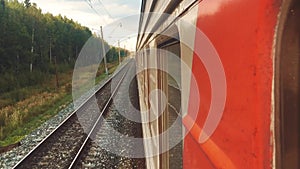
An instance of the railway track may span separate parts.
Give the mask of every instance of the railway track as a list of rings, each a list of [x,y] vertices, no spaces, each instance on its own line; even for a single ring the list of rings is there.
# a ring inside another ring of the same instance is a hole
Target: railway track
[[[97,99],[97,104],[93,103],[92,96],[85,101],[82,105],[69,116],[51,133],[39,144],[18,163],[13,168],[28,168],[32,169],[49,168],[70,168],[76,163],[74,163],[78,156],[82,150],[83,145],[85,145],[88,141],[91,133],[95,128],[99,122],[99,120],[103,114],[108,108],[111,102],[113,95],[115,94],[131,66],[132,62],[129,62],[121,68],[115,75],[106,81],[94,94]],[[112,84],[112,79],[118,82],[117,84]],[[111,90],[111,86],[113,86],[113,90]]]
[[[116,168],[122,168],[126,169],[129,168],[138,169],[145,168],[145,163],[144,159],[138,158],[130,158],[124,154],[134,154],[134,151],[141,150],[143,151],[143,144],[138,145],[137,143],[132,142],[128,141],[120,142],[123,136],[128,137],[142,138],[141,124],[130,120],[122,116],[119,111],[123,111],[127,113],[133,112],[135,109],[139,109],[138,95],[137,90],[137,82],[135,78],[131,81],[131,76],[136,74],[134,66],[128,73],[125,78],[124,83],[120,86],[120,90],[114,94],[114,103],[112,98],[109,105],[103,111],[107,112],[100,117],[94,127],[89,134],[89,138],[94,138],[92,139],[87,139],[84,145],[82,145],[81,150],[74,159],[72,164],[69,168]],[[122,110],[118,110],[120,105],[116,106],[115,103],[116,100],[122,106]],[[114,153],[110,152],[106,147],[113,147]],[[129,92],[129,99],[125,96],[124,92]],[[113,134],[112,129],[119,133],[122,135]],[[129,106],[130,101],[133,105],[133,107]],[[123,157],[118,155],[123,154]]]

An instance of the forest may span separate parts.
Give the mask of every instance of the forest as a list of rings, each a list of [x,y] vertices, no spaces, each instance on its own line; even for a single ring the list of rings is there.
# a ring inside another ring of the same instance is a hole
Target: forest
[[[72,102],[72,75],[76,60],[83,46],[87,41],[91,37],[100,39],[87,28],[72,20],[60,15],[56,16],[49,13],[42,13],[41,9],[36,4],[26,0],[22,2],[15,0],[0,0],[0,147],[13,144],[19,141],[36,128],[55,115],[61,110]],[[108,67],[110,75],[117,68],[118,64],[119,50],[122,58],[128,55],[129,51],[112,46],[105,42],[105,47],[107,51],[106,56],[108,63]],[[103,62],[98,69],[96,80],[98,83],[107,76],[104,72]]]
[[[92,32],[86,27],[82,26],[78,23],[61,15],[55,16],[49,13],[43,14],[36,4],[26,0],[22,3],[15,0],[0,0],[0,72],[1,76],[0,81],[0,94],[14,91],[19,94],[18,89],[34,85],[38,85],[43,83],[52,75],[57,72],[65,72],[73,68],[77,57],[84,43],[92,36]],[[118,58],[118,53],[117,48],[111,46],[111,50],[107,54],[108,62],[112,62]],[[17,94],[13,99],[16,101],[22,100],[22,95]],[[4,100],[0,99],[0,107],[6,105]],[[124,55],[124,49],[120,52]],[[106,42],[106,48],[108,45]]]

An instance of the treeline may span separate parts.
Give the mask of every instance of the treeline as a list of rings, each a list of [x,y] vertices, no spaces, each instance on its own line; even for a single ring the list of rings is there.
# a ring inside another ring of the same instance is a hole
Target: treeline
[[[0,82],[0,93],[12,90],[15,88],[23,87],[42,83],[47,77],[46,75],[55,73],[54,68],[54,62],[56,61],[60,69],[66,69],[71,66],[76,58],[77,53],[81,48],[87,39],[92,35],[89,29],[65,17],[59,16],[54,16],[51,14],[42,14],[40,9],[37,8],[36,4],[30,4],[30,2],[20,3],[16,0],[11,1],[5,0],[1,0],[0,7],[0,71],[1,75]],[[51,50],[51,57],[50,57],[50,48]]]
[[[21,88],[40,84],[46,81],[50,76],[55,75],[57,71],[62,72],[72,69],[79,53],[83,45],[92,35],[91,31],[87,28],[72,20],[62,16],[54,16],[49,13],[43,14],[36,4],[32,3],[28,0],[26,0],[22,3],[15,0],[0,0],[0,75],[0,94]],[[116,48],[112,48],[112,50],[108,52],[108,61],[112,62],[118,58],[118,52]],[[128,52],[122,50],[121,53],[123,56]]]

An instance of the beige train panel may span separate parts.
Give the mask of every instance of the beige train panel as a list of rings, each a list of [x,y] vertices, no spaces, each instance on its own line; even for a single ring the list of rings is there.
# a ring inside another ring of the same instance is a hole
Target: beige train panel
[[[145,11],[143,12],[149,12],[153,2],[152,0],[146,0],[145,7]]]
[[[189,101],[190,89],[190,85],[192,74],[192,69],[193,55],[195,39],[196,30],[196,26],[192,27],[188,24],[186,24],[186,22],[190,23],[192,25],[196,25],[196,18],[198,10],[197,8],[192,8],[192,9],[188,14],[183,17],[183,20],[181,20],[177,23],[179,30],[179,35],[181,43],[180,42],[181,48],[181,61],[182,59],[181,66],[182,70],[181,71],[182,86],[181,90],[182,100],[181,98],[182,106],[181,104],[182,111],[182,115],[183,117],[186,113],[187,115]]]
[[[144,83],[144,78],[143,65],[144,53],[140,52],[139,53],[137,60],[136,58],[137,64],[137,72],[139,72],[137,75],[138,82],[139,98],[140,105],[141,117],[142,121],[146,121],[146,117],[145,117],[144,113],[147,110],[145,102],[143,97],[145,92],[144,90],[144,86],[145,82]],[[150,133],[147,129],[146,131],[147,127],[148,124],[144,123],[142,125],[143,133],[143,137],[147,137],[146,138],[150,136]],[[144,150],[146,154],[150,153],[148,152],[149,148],[148,147],[152,145],[146,144],[144,146]]]
[[[195,8],[193,7],[197,6],[200,1],[196,0],[185,0],[180,2],[177,7],[170,16],[172,16],[167,18],[165,16],[169,14],[163,14],[163,12],[170,3],[172,2],[170,1],[164,1],[160,0],[162,1],[157,1],[156,7],[153,11],[149,11],[150,7],[148,10],[142,11],[147,14],[142,17],[144,18],[141,18],[141,23],[140,27],[141,27],[140,31],[143,31],[139,33],[144,33],[145,30],[146,34],[144,35],[139,36],[138,43],[137,43],[139,48],[143,47],[140,45],[146,44],[154,39],[154,37],[162,32],[177,18],[184,12],[188,11],[188,13],[190,12],[190,8]],[[158,28],[156,28],[155,33],[150,39],[145,39],[148,37],[148,33],[151,32],[158,20],[161,15],[165,15],[164,16],[165,19],[163,23],[158,23],[160,24]],[[159,8],[158,4],[159,4],[162,3],[165,7],[163,7]],[[149,12],[157,13],[154,15],[150,15],[149,17]],[[149,19],[149,22],[146,21]]]
[[[158,107],[157,109],[158,103],[158,97],[156,92],[153,92],[158,89],[157,78],[158,80],[157,71],[157,70],[150,68],[157,67],[157,56],[156,52],[157,50],[153,47],[157,46],[153,43],[149,45],[152,46],[153,46],[149,52],[148,51],[149,55],[147,58],[148,64],[148,69],[149,69],[147,73],[148,73],[148,81],[149,83],[147,84],[149,89],[149,95],[152,91],[152,97],[154,97],[154,99],[149,99],[149,101],[155,110],[149,113],[151,113],[151,117],[153,120],[158,112]],[[157,133],[158,133],[158,130],[154,132]]]
[[[171,1],[158,0],[154,10],[154,12],[161,13],[163,13],[170,2]]]
[[[152,99],[152,103],[150,103],[149,97],[150,91],[157,89],[157,74],[153,71],[147,69],[156,65],[156,55],[155,50],[149,50],[149,46],[147,49],[144,49],[140,57],[137,61],[139,66],[138,71],[142,73],[138,74],[139,83],[140,101],[140,106],[143,114],[141,114],[143,122],[147,122],[151,119],[155,119],[155,115],[154,111],[158,110],[151,110],[149,105],[159,105],[156,98]],[[150,156],[153,154],[158,154],[159,148],[159,140],[154,137],[159,134],[158,127],[158,120],[154,120],[148,123],[143,123],[143,136],[146,138],[150,138],[146,144],[145,142],[145,150],[146,156]],[[159,168],[159,156],[154,157],[146,157],[146,163],[147,167],[152,169]]]
[[[158,73],[154,71],[143,71],[143,73],[138,74],[140,98],[140,102],[141,110],[144,111],[149,110],[150,104],[148,100],[149,96],[149,92],[158,88],[158,84],[162,77],[158,77]],[[192,66],[193,52],[195,32],[196,32],[195,27],[188,27],[182,22],[176,24],[179,30],[179,35],[182,40],[188,44],[181,44],[181,54],[182,60],[190,69]],[[190,86],[191,72],[183,69],[181,73],[181,78],[183,83],[181,84],[182,88],[182,109],[183,113],[187,112],[188,103],[189,101]],[[151,52],[146,56],[147,52],[143,51],[143,56],[137,59],[137,65],[139,65],[138,69],[140,70],[148,67],[152,67],[158,64],[157,57],[157,53],[155,50],[151,50]],[[159,134],[159,124],[158,119],[149,123],[143,123],[143,137],[149,138]],[[145,150],[146,154],[148,154],[159,150],[159,141],[154,139],[145,145]],[[159,155],[155,157],[150,157],[146,158],[147,168],[160,168],[160,162]],[[195,16],[197,16],[197,8],[193,8],[183,17],[188,19],[186,20],[194,26],[196,22]],[[182,5],[177,9],[173,15],[178,16],[180,12],[184,10],[185,7]],[[142,117],[143,121],[147,121],[153,112],[150,112],[150,114],[146,114],[142,113]],[[171,24],[171,19],[164,24],[161,25],[161,30],[170,22]],[[148,47],[155,48],[156,44],[152,41]],[[191,4],[192,0],[188,0],[181,3]],[[155,99],[153,104],[155,105],[159,104],[157,99]],[[145,41],[141,36],[138,43],[141,43],[141,41]],[[143,18],[143,26],[147,19]],[[147,25],[147,29],[152,28],[151,26]],[[154,98],[158,98],[156,94]],[[143,36],[144,39],[147,35]],[[191,50],[188,46],[192,47]],[[142,28],[141,31],[145,31]]]
[[[155,93],[153,94],[155,95],[152,94],[153,99],[149,99],[149,96],[148,98],[151,103],[151,110],[149,106],[150,112],[150,118],[153,119],[157,119],[150,123],[150,128],[153,140],[154,147],[152,147],[152,151],[156,151],[159,152],[159,141],[158,137],[154,137],[158,135],[159,135],[158,122],[157,114],[159,110],[158,105],[159,105],[158,100],[158,96],[156,92],[153,91],[157,89],[158,89],[157,82],[158,77],[157,76],[157,70],[153,70],[149,69],[148,74],[148,84],[149,92],[148,97],[151,92]],[[147,58],[148,64],[148,68],[154,67],[157,66],[157,62],[156,57],[157,59],[157,54],[155,49],[156,45],[153,41],[150,45],[150,47],[151,49]],[[159,168],[159,156],[156,156],[150,159],[154,165],[158,168]]]

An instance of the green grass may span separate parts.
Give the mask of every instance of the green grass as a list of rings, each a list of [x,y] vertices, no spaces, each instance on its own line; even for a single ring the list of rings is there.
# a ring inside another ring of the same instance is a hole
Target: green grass
[[[50,86],[44,85],[39,88],[27,88],[23,90],[27,93],[32,93],[32,96],[26,96],[23,101],[18,102],[13,105],[5,107],[0,110],[0,147],[1,147],[17,143],[46,121],[55,116],[60,111],[70,103],[72,102],[72,90],[71,82],[72,74],[68,73],[60,75],[64,82],[58,90]],[[95,80],[96,84],[97,84],[108,76],[100,72],[104,70],[99,70],[98,75]],[[110,64],[109,69],[110,74],[114,72],[118,66],[115,62],[114,64]],[[41,101],[41,103],[33,103],[40,101],[40,98],[43,98],[46,97],[46,101]],[[55,79],[53,79],[48,82],[50,84],[54,84]],[[46,88],[46,92],[42,93],[38,93],[38,91],[45,91]]]
[[[5,146],[19,142],[21,140],[28,134],[45,122],[54,116],[62,109],[62,105],[65,105],[71,102],[72,98],[71,94],[65,94],[60,97],[60,98],[56,99],[53,103],[48,103],[40,106],[34,107],[34,108],[30,110],[30,114],[26,120],[23,123],[16,127],[11,129],[12,130],[4,139],[0,141],[0,146]]]

